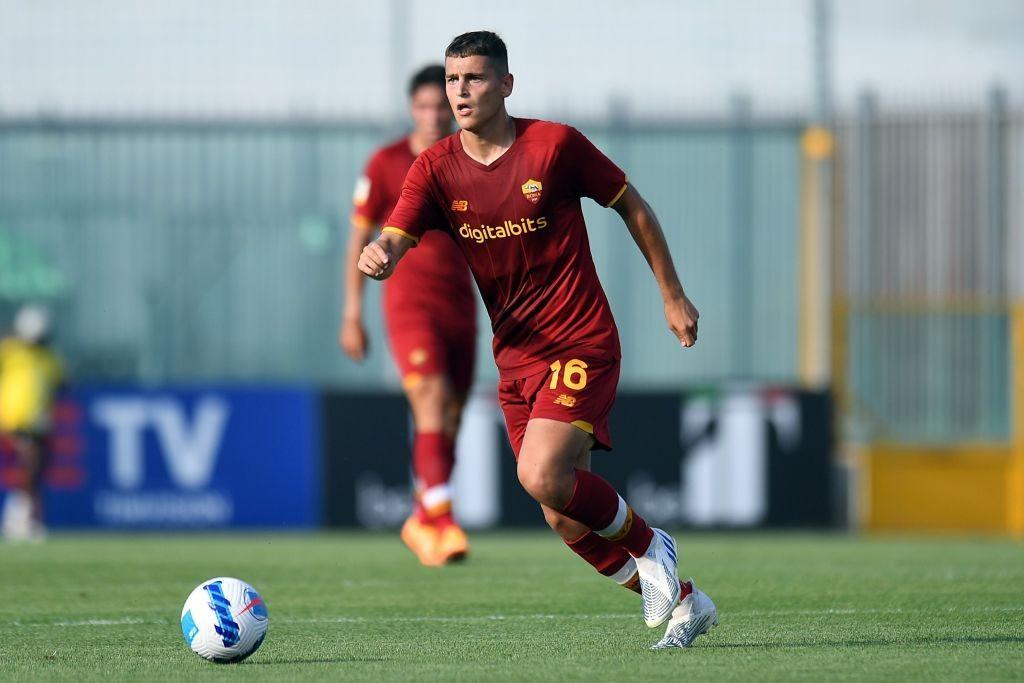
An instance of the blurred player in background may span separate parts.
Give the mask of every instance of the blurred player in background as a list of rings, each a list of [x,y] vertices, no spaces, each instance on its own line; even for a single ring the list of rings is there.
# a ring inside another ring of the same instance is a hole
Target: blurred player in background
[[[61,361],[49,345],[51,326],[49,313],[41,306],[27,305],[19,310],[14,321],[14,335],[0,341],[0,434],[13,445],[24,474],[22,489],[9,492],[5,502],[1,526],[4,537],[13,540],[39,540],[45,536],[41,490],[42,476],[47,463],[47,446],[52,423],[52,411],[55,395],[62,381]]]
[[[580,199],[587,196],[619,213],[655,275],[669,329],[685,348],[696,343],[698,312],[683,291],[657,217],[623,172],[576,129],[562,124],[510,117],[504,103],[514,87],[504,42],[495,33],[481,31],[458,35],[446,49],[446,92],[461,130],[425,151],[409,170],[399,201],[378,238],[364,249],[359,262],[360,271],[379,280],[402,273],[395,266],[433,232],[448,231],[466,256],[492,321],[494,356],[500,373],[499,395],[523,488],[541,505],[547,522],[572,550],[606,576],[641,593],[645,623],[651,627],[670,622],[658,648],[686,647],[717,624],[717,608],[706,594],[678,578],[676,544],[666,532],[649,527],[606,480],[590,471],[591,449],[611,449],[608,417],[616,392],[621,358],[617,330],[591,255]]]
[[[402,527],[401,538],[426,566],[441,565],[464,558],[469,550],[466,536],[453,520],[450,481],[454,463],[455,440],[472,379],[476,344],[476,305],[468,265],[449,235],[434,231],[423,243],[398,276],[388,281],[383,293],[383,310],[389,343],[412,411],[415,427],[412,457],[415,485],[413,513]],[[413,132],[375,151],[356,187],[346,265],[344,306],[339,342],[346,354],[355,361],[363,361],[369,346],[362,318],[364,279],[357,268],[359,256],[398,201],[407,171],[421,152],[452,132],[452,113],[445,95],[443,66],[433,64],[414,74],[409,86],[409,105],[414,127]]]

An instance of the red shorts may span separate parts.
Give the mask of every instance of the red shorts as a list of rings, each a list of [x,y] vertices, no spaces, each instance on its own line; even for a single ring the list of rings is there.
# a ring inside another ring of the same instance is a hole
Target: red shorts
[[[467,394],[472,386],[476,349],[476,329],[446,329],[426,320],[414,321],[408,320],[399,322],[388,319],[386,325],[392,354],[400,373],[404,387],[411,388],[424,376],[442,375],[447,378],[453,390],[458,394]]]
[[[520,379],[499,382],[498,393],[514,455],[518,458],[528,422],[534,418],[545,418],[572,424],[594,436],[595,442],[594,449],[611,450],[612,444],[608,424],[608,417],[615,399],[620,369],[619,359],[594,359],[583,355],[553,362],[551,370]]]

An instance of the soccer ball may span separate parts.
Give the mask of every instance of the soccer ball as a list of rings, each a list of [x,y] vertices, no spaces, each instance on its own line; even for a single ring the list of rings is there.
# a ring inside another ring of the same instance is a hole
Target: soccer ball
[[[204,582],[194,589],[185,602],[181,616],[181,627],[185,642],[196,654],[208,660],[220,663],[238,662],[246,658],[258,649],[264,640],[268,626],[268,611],[263,599],[253,587],[241,580],[227,577],[217,577]]]

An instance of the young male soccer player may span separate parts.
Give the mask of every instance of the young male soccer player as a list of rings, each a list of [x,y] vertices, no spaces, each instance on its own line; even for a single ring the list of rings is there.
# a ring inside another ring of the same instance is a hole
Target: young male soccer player
[[[412,457],[415,485],[414,512],[402,527],[401,538],[426,566],[438,566],[464,558],[469,550],[466,535],[453,520],[449,482],[454,464],[454,446],[462,411],[472,382],[476,337],[476,305],[467,264],[449,235],[436,231],[425,237],[400,274],[389,280],[382,296],[388,339],[413,415],[415,430]],[[365,356],[369,342],[362,322],[362,298],[364,281],[356,266],[360,253],[397,203],[406,173],[421,152],[451,132],[453,116],[446,100],[443,65],[426,66],[412,77],[409,87],[410,112],[414,125],[413,132],[375,151],[356,187],[350,240],[347,254],[345,300],[339,343],[350,358],[360,362]]]
[[[562,124],[510,117],[503,102],[514,89],[504,44],[496,34],[481,31],[460,35],[446,48],[446,93],[461,130],[425,151],[410,168],[399,201],[378,238],[364,249],[358,262],[361,272],[376,279],[387,279],[410,250],[433,229],[450,231],[468,261],[493,323],[495,360],[500,374],[499,395],[523,488],[541,504],[546,520],[572,550],[602,573],[625,585],[640,586],[645,622],[653,628],[669,620],[666,636],[655,647],[684,647],[718,623],[714,602],[691,583],[678,580],[675,542],[666,532],[650,528],[605,480],[590,471],[590,450],[611,448],[607,420],[618,383],[620,355],[617,331],[591,255],[579,199],[585,195],[619,212],[651,268],[662,293],[667,324],[685,348],[696,343],[698,313],[681,287],[657,217],[620,170],[578,131]]]

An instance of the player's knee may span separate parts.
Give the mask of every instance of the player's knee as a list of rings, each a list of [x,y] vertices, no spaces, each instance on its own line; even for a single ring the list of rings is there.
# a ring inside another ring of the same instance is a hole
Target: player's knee
[[[520,458],[517,468],[517,474],[522,487],[537,501],[552,508],[562,508],[567,504],[572,492],[573,479],[558,469]]]
[[[429,431],[440,431],[445,430],[447,420],[446,409],[450,393],[444,378],[438,375],[419,377],[414,383],[406,383],[406,393],[410,403],[418,429]]]
[[[462,412],[465,402],[464,397],[453,396],[446,402],[444,432],[450,438],[455,438],[461,425]]]

